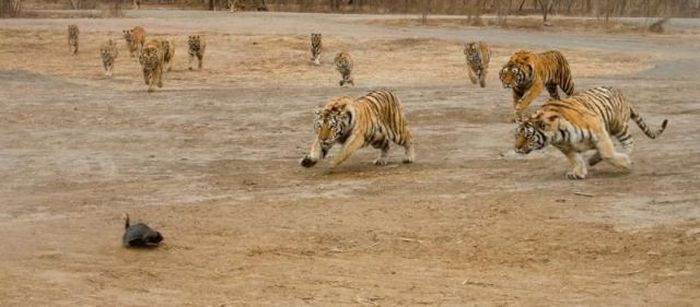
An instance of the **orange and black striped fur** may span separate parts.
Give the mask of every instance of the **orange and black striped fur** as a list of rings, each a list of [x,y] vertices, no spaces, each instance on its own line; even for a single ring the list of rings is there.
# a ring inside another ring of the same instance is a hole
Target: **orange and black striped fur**
[[[192,64],[196,56],[198,62],[198,69],[202,69],[204,53],[206,49],[206,42],[204,38],[199,35],[192,35],[188,37],[188,43],[189,65],[189,70],[192,70]]]
[[[123,36],[126,42],[128,49],[130,53],[130,57],[139,56],[144,46],[145,42],[145,36],[146,34],[144,28],[140,26],[136,26],[133,29],[123,30]]]
[[[321,33],[311,33],[311,37],[310,35],[311,40],[310,44],[311,56],[311,61],[316,65],[320,65],[320,60],[322,48],[322,37]]]
[[[515,137],[515,144],[516,152],[526,154],[532,151],[541,149],[550,144],[558,148],[568,158],[571,168],[565,175],[570,179],[584,179],[587,174],[587,165],[592,166],[604,160],[615,166],[626,170],[630,169],[631,163],[628,155],[633,151],[633,140],[628,131],[628,122],[630,118],[635,121],[644,134],[653,139],[659,136],[665,129],[667,125],[667,120],[663,121],[660,129],[653,131],[648,127],[640,115],[622,94],[619,90],[609,87],[596,87],[560,100],[551,99],[544,104],[527,120],[519,123]],[[611,137],[617,138],[626,153],[616,153]],[[595,150],[595,154],[588,159],[588,164],[584,160],[582,154],[589,150]]]
[[[100,47],[100,54],[103,64],[105,71],[106,76],[111,76],[113,71],[114,64],[118,56],[118,48],[116,42],[110,39]]]
[[[164,71],[170,72],[172,67],[171,67],[175,52],[175,46],[172,40],[162,39],[161,42],[161,47],[163,51],[163,57]]]
[[[77,25],[73,24],[72,24],[68,26],[68,38],[69,52],[74,55],[77,54],[79,45],[79,29]]]
[[[485,87],[486,76],[491,56],[491,51],[487,43],[482,41],[472,42],[466,44],[464,48],[464,52],[469,69],[469,78],[473,84],[477,84],[477,80],[481,87]]]
[[[162,87],[162,82],[164,66],[164,56],[163,43],[159,40],[153,39],[146,43],[139,58],[142,67],[145,85],[148,85],[148,92],[153,92],[155,86]]]
[[[341,75],[342,79],[339,81],[339,85],[342,86],[345,84],[350,84],[354,86],[354,80],[352,76],[352,72],[354,65],[353,60],[349,53],[342,51],[337,54],[334,60],[335,65],[337,70]]]
[[[392,92],[385,90],[377,90],[356,99],[346,96],[333,98],[328,101],[322,110],[316,111],[315,127],[316,137],[311,147],[310,152],[303,157],[300,163],[305,167],[311,167],[324,158],[335,143],[345,144],[343,148],[335,158],[335,165],[339,165],[358,149],[370,145],[380,150],[378,158],[373,162],[377,165],[386,165],[390,142],[403,146],[405,151],[404,163],[412,163],[414,159],[414,143],[398,97]]]
[[[504,88],[512,88],[515,109],[514,116],[517,118],[521,117],[522,113],[541,92],[544,86],[552,98],[559,100],[558,87],[569,96],[574,93],[574,85],[569,65],[565,57],[558,51],[549,51],[537,54],[529,51],[521,50],[514,53],[500,71],[499,76]]]

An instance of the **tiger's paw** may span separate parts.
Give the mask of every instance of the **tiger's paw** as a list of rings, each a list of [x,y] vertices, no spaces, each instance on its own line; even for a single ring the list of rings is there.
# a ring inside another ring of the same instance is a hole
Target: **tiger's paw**
[[[307,155],[305,155],[300,162],[300,165],[307,168],[314,166],[317,162],[317,161],[312,159]]]
[[[388,164],[388,161],[385,159],[381,159],[381,158],[379,159],[375,159],[373,163],[377,166],[384,166]]]
[[[585,179],[586,175],[587,174],[573,171],[569,171],[566,173],[566,177],[571,180],[581,180]]]

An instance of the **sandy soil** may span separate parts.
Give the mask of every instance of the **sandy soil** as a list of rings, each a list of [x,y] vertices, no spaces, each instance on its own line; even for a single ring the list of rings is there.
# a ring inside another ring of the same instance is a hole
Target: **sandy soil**
[[[199,306],[294,305],[642,305],[697,306],[700,302],[700,131],[698,41],[659,37],[519,32],[493,29],[398,28],[362,23],[371,16],[141,11],[122,19],[0,19],[0,189],[0,305],[194,305]],[[522,48],[541,50],[554,47],[564,51],[571,63],[579,90],[603,84],[622,88],[652,126],[668,117],[669,129],[659,140],[646,139],[635,127],[634,171],[622,173],[605,164],[594,167],[585,181],[566,181],[564,156],[552,149],[522,157],[512,152],[511,95],[498,84],[496,73],[511,51]],[[375,150],[363,148],[337,169],[325,161],[308,170],[297,165],[312,140],[312,108],[339,94],[360,95],[375,87],[391,87],[401,97],[417,141],[417,163],[400,165],[401,150],[393,149],[388,167],[372,166]],[[142,24],[151,36],[174,38],[177,48],[174,70],[167,75],[164,88],[147,95],[136,60],[129,57],[122,40],[114,78],[104,78],[97,49],[108,38],[118,39],[122,28]],[[486,89],[469,85],[460,46],[466,38],[488,39],[495,52]],[[127,250],[120,246],[122,211],[159,229],[166,236],[163,246],[149,250]],[[338,75],[331,65],[333,53],[344,49],[356,56],[356,88],[337,88]],[[204,71],[187,71],[185,41],[188,33],[203,33],[209,41]],[[321,67],[309,65],[306,35],[317,28],[323,30],[325,48]],[[68,55],[64,28],[70,22],[81,26],[81,50],[78,56]]]

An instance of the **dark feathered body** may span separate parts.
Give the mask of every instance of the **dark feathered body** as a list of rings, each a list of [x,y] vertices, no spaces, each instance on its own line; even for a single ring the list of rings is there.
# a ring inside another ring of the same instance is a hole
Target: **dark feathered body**
[[[159,244],[163,240],[163,236],[159,232],[152,229],[148,226],[142,223],[130,225],[129,216],[125,214],[124,216],[125,224],[125,232],[122,238],[122,242],[125,247],[141,247],[154,246]]]

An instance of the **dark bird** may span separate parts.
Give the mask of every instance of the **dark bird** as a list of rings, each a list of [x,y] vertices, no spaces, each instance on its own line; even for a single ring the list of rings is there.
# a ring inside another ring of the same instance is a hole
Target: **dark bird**
[[[163,240],[163,236],[159,232],[152,229],[148,226],[142,223],[139,223],[134,225],[130,225],[129,215],[125,213],[123,216],[125,223],[125,232],[122,238],[123,243],[124,247],[151,247],[156,246]]]

